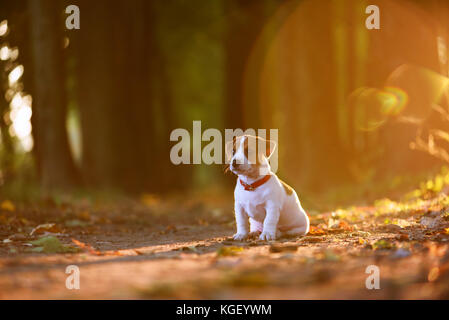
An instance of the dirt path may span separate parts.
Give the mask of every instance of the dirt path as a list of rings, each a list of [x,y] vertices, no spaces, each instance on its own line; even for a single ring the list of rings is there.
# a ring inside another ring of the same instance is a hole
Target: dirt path
[[[449,298],[449,225],[445,209],[440,206],[436,212],[429,202],[426,210],[396,208],[384,213],[380,207],[357,208],[312,216],[312,229],[309,235],[301,238],[283,239],[269,243],[252,240],[241,242],[231,241],[229,237],[234,233],[232,218],[210,224],[201,220],[197,223],[174,226],[170,224],[156,227],[112,225],[79,226],[62,230],[52,230],[54,226],[35,238],[55,236],[64,244],[80,251],[76,253],[29,253],[37,245],[31,245],[29,239],[17,236],[0,243],[0,299],[37,299],[60,298],[65,299],[146,298],[267,299],[385,299]],[[66,289],[67,265],[77,265],[80,271],[80,290]],[[380,289],[367,290],[365,282],[369,275],[365,271],[369,265],[378,266],[380,273]],[[1,239],[9,232],[4,230]]]

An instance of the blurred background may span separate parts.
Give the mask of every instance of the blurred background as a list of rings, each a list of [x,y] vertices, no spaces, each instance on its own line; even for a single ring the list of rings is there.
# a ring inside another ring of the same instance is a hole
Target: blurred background
[[[130,194],[179,192],[231,188],[235,178],[224,175],[220,165],[173,165],[170,160],[170,132],[178,127],[192,131],[192,121],[201,119],[203,132],[206,128],[279,129],[279,176],[296,188],[308,206],[318,208],[327,201],[342,201],[346,198],[367,200],[392,192],[432,172],[436,172],[449,158],[448,72],[449,6],[444,0],[375,1],[380,10],[380,29],[368,30],[365,25],[369,1],[331,0],[175,0],[168,1],[0,0],[0,193],[15,198],[57,190],[114,190]],[[72,4],[80,7],[80,30],[67,30],[65,8]]]

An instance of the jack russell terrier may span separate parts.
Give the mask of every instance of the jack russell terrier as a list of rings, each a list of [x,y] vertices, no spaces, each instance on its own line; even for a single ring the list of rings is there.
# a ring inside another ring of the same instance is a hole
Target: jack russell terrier
[[[309,230],[309,219],[301,204],[295,191],[289,186],[278,178],[272,171],[268,160],[271,156],[276,146],[275,142],[255,136],[243,135],[226,144],[226,153],[230,162],[227,169],[238,176],[237,182],[234,193],[235,201],[235,214],[237,231],[233,238],[235,240],[241,240],[259,235],[259,240],[274,240],[278,237],[284,235],[290,236],[307,234]]]

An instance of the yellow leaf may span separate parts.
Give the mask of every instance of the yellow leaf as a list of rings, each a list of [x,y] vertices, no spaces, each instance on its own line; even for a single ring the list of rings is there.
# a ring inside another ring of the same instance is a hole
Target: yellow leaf
[[[243,251],[243,248],[241,247],[232,246],[228,247],[222,247],[217,250],[217,256],[234,256]]]
[[[141,199],[140,199],[143,204],[149,207],[153,207],[159,204],[160,200],[156,195],[152,194],[143,194],[142,196],[141,194]]]
[[[309,234],[312,235],[325,235],[326,233],[325,229],[324,231],[320,226],[310,226]]]
[[[7,211],[11,211],[11,212],[15,211],[15,206],[12,202],[8,200],[4,200],[0,205],[0,208],[3,210]]]
[[[395,244],[388,241],[384,239],[381,239],[377,241],[372,245],[374,250],[383,249],[393,249],[395,248]]]
[[[269,280],[266,274],[262,272],[256,271],[249,271],[240,274],[236,274],[225,280],[224,279],[224,283],[228,284],[235,287],[263,287],[269,285]]]
[[[77,214],[78,218],[82,220],[89,221],[91,219],[90,214],[88,211],[83,211]]]
[[[430,271],[428,275],[428,281],[431,282],[435,281],[439,276],[440,272],[438,267],[433,267]]]

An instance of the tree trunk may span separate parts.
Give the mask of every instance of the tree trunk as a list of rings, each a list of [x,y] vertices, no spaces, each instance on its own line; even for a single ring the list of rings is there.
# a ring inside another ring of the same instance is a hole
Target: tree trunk
[[[62,42],[62,29],[65,23],[60,19],[62,10],[59,10],[58,2],[51,0],[43,0],[39,1],[29,0],[31,35],[33,57],[34,75],[33,117],[35,126],[33,130],[34,139],[40,147],[37,155],[40,166],[40,177],[42,185],[45,189],[72,186],[76,181],[76,171],[70,151],[65,124],[66,120],[65,68]]]
[[[225,39],[226,69],[226,110],[227,110],[225,122],[226,128],[240,128],[245,129],[249,127],[256,128],[259,122],[256,105],[250,113],[251,117],[245,117],[248,113],[244,113],[244,107],[243,102],[244,96],[243,87],[244,73],[251,53],[267,19],[275,10],[277,6],[278,0],[229,0],[224,3],[227,20],[227,27]]]

